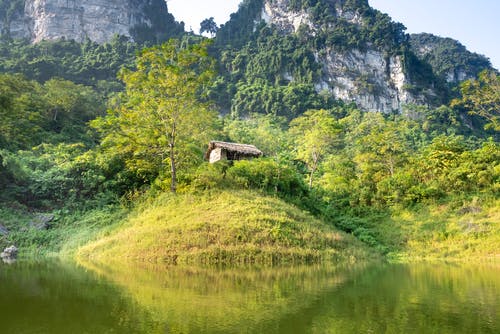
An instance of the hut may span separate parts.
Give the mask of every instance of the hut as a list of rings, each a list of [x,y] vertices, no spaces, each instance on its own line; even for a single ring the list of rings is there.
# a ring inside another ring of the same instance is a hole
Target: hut
[[[235,143],[231,143],[218,141],[210,141],[205,157],[210,163],[214,163],[218,161],[225,160],[231,160],[229,161],[257,158],[263,155],[263,152],[258,149],[253,145]]]

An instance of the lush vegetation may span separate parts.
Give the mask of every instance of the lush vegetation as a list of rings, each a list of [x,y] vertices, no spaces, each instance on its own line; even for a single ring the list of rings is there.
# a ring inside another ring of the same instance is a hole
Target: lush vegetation
[[[4,39],[0,41],[0,68],[1,72],[22,74],[28,78],[40,82],[44,82],[54,77],[58,77],[78,83],[98,87],[102,91],[115,91],[121,89],[121,85],[117,82],[116,77],[119,69],[123,66],[133,66],[136,53],[140,47],[136,44],[132,43],[125,37],[116,36],[110,42],[100,45],[89,40],[82,43],[78,43],[72,40],[48,41],[32,44],[24,40],[16,40]]]
[[[432,67],[434,73],[441,79],[452,83],[456,83],[470,77],[476,77],[482,71],[491,68],[490,61],[484,56],[474,53],[468,51],[465,46],[461,44],[457,41],[450,38],[443,38],[431,34],[423,33],[421,34],[412,34],[410,38],[410,43],[412,50],[419,58]]]
[[[236,28],[235,21],[253,22],[260,1],[245,1],[227,25],[220,28],[214,44],[193,35],[142,50],[131,61],[139,46],[119,37],[104,45],[66,41],[41,43],[33,46],[17,41],[5,41],[2,47],[1,70],[20,74],[0,74],[0,160],[1,246],[14,243],[33,253],[71,251],[90,240],[112,234],[82,251],[85,256],[107,257],[125,253],[130,258],[186,262],[268,262],[316,260],[346,254],[363,254],[363,250],[337,229],[352,235],[379,253],[395,258],[476,257],[498,257],[499,231],[498,223],[500,160],[498,129],[499,79],[496,71],[487,71],[461,84],[454,100],[437,108],[408,104],[401,114],[364,113],[354,105],[336,101],[326,92],[318,92],[313,84],[322,76],[314,52],[329,47],[362,48],[370,44],[387,53],[404,55],[408,66],[415,68],[424,63],[406,49],[404,29],[368,7],[366,1],[346,1],[343,9],[357,13],[364,23],[336,22],[342,38],[332,41],[323,40],[320,33],[313,39],[304,27],[294,34],[284,35],[274,27],[262,25]],[[202,159],[207,143],[213,139],[254,144],[265,152],[265,159],[210,165]],[[332,9],[322,0],[313,3],[319,25],[329,22]],[[32,221],[38,212],[55,214],[49,230],[36,228]],[[429,66],[421,71],[421,80],[437,80]],[[295,11],[301,9],[305,2],[289,2]],[[119,83],[111,78],[120,66]],[[166,248],[155,244],[161,234]],[[217,104],[223,111],[221,116],[216,113]],[[205,236],[221,233],[208,241]],[[192,246],[182,243],[191,239]]]
[[[139,58],[136,72],[126,71],[122,74],[127,90],[111,102],[112,110],[92,123],[103,135],[100,145],[94,132],[89,132],[82,141],[67,135],[65,143],[57,142],[58,126],[54,126],[54,107],[49,104],[42,109],[48,112],[49,125],[44,123],[43,113],[35,117],[44,136],[54,139],[29,150],[30,146],[44,141],[29,137],[32,142],[25,143],[26,136],[18,131],[19,139],[5,143],[2,153],[5,214],[19,220],[17,213],[22,206],[57,212],[58,217],[51,231],[31,231],[27,220],[5,226],[16,231],[8,237],[27,247],[45,246],[52,250],[71,247],[97,235],[102,228],[113,229],[115,224],[102,224],[112,217],[124,215],[129,200],[145,198],[148,204],[135,209],[128,225],[86,251],[88,257],[124,253],[132,257],[171,261],[211,263],[221,261],[248,262],[272,260],[272,243],[277,243],[281,252],[276,258],[286,261],[323,258],[328,251],[339,247],[317,238],[323,233],[312,232],[310,224],[321,231],[340,229],[353,235],[382,254],[394,257],[495,256],[499,237],[498,228],[494,223],[497,218],[500,150],[494,138],[474,137],[461,121],[460,110],[469,106],[464,103],[455,109],[445,106],[431,110],[417,106],[408,106],[403,115],[388,115],[362,112],[351,106],[337,106],[330,109],[312,109],[291,121],[277,116],[254,114],[244,119],[226,117],[221,125],[203,100],[204,80],[212,78],[205,44],[184,47],[174,41],[162,46],[144,50]],[[209,165],[201,160],[205,135],[230,141],[254,143],[266,152],[266,159]],[[184,246],[183,224],[193,220],[192,247]],[[203,238],[212,228],[221,233],[208,250],[203,247]],[[173,234],[168,247],[152,247],[158,235],[165,235],[166,231]],[[463,101],[474,100],[480,92],[463,88]],[[283,200],[322,219],[322,224],[289,206]],[[34,87],[36,83],[5,74],[5,78]],[[8,100],[8,91],[4,95],[5,109],[26,100]],[[21,117],[13,117],[2,126],[23,128],[15,122]],[[24,112],[30,108],[9,108],[4,114]],[[166,191],[183,193],[181,197],[158,195]],[[116,240],[130,240],[132,234],[138,236],[134,245]],[[285,228],[274,240],[270,230]],[[72,110],[61,108],[58,113],[72,115]],[[81,224],[68,223],[80,215]],[[80,210],[76,216],[68,215],[69,210]],[[246,239],[233,239],[243,232]],[[234,208],[231,223],[226,221]],[[143,240],[150,240],[146,247],[141,246]],[[46,82],[49,93],[53,81]],[[65,89],[60,95],[70,94],[71,90]],[[272,239],[260,239],[264,233]],[[146,195],[132,195],[146,190]],[[343,250],[350,254],[350,244]],[[149,88],[163,86],[160,91]],[[178,97],[169,103],[169,96]],[[121,247],[129,247],[128,253]]]

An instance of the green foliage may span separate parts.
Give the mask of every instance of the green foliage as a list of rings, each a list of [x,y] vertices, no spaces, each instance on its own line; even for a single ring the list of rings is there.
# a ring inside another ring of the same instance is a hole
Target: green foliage
[[[218,27],[215,21],[214,22],[214,17],[209,17],[211,18],[204,19],[200,24],[200,31],[199,29],[200,34],[203,34],[204,32],[209,33],[212,37],[217,33],[218,29]]]
[[[68,207],[76,205],[82,208],[86,205],[91,208],[93,203],[104,204],[115,200],[119,190],[114,182],[109,182],[108,178],[111,173],[111,165],[100,157],[96,157],[92,151],[86,152],[86,148],[80,144],[62,144],[56,145],[44,144],[29,151],[19,151],[15,154],[7,151],[0,151],[5,172],[12,179],[6,190],[1,195],[1,200],[18,201],[34,207],[50,208],[62,205]]]
[[[278,161],[289,159],[291,148],[291,143],[290,138],[286,131],[287,123],[285,118],[270,115],[252,114],[251,117],[244,119],[226,119],[224,129],[230,141],[241,143],[250,143],[254,145],[264,152],[265,156],[271,157]]]
[[[251,85],[242,84],[238,86],[238,90],[232,101],[231,109],[233,117],[243,117],[253,113],[257,113],[278,116],[283,116],[291,119],[300,115],[309,109],[324,106],[332,106],[334,103],[331,98],[325,98],[316,92],[311,84],[290,84],[286,86],[277,86],[264,85],[256,83]]]
[[[100,81],[115,81],[119,69],[123,66],[132,66],[135,55],[140,46],[132,43],[126,38],[122,36],[116,36],[109,42],[101,45],[88,40],[80,44],[72,40],[46,41],[31,45],[28,41],[20,40],[0,40],[0,72],[20,73],[31,79],[42,82],[58,77],[81,84],[97,86]]]
[[[207,43],[192,45],[184,47],[180,41],[173,40],[161,46],[145,49],[138,58],[136,71],[124,70],[120,75],[126,86],[126,91],[120,95],[117,106],[108,113],[107,117],[96,120],[93,124],[103,135],[103,148],[114,155],[120,155],[130,170],[150,181],[165,173],[171,181],[171,190],[176,191],[177,175],[177,168],[182,171],[199,163],[196,158],[200,147],[204,146],[211,138],[217,122],[217,117],[210,104],[200,98],[204,89],[213,78],[213,60],[207,56]],[[170,173],[165,171],[170,164]]]
[[[45,133],[44,128],[46,128],[48,120],[45,116],[45,105],[39,100],[42,94],[40,85],[34,82],[29,82],[19,75],[0,75],[0,117],[2,121],[0,123],[0,148],[7,148],[16,149],[29,147],[40,141]]]
[[[455,99],[452,103],[452,105],[465,109],[470,114],[479,116],[486,120],[486,129],[490,129],[497,132],[500,131],[500,76],[496,73],[492,71],[482,71],[476,81],[473,79],[463,82],[460,86],[461,98]]]
[[[16,201],[35,207],[48,207],[73,204],[86,199],[90,203],[94,198],[101,197],[104,203],[115,196],[102,186],[106,178],[94,159],[86,150],[95,145],[95,136],[87,130],[87,122],[103,113],[103,99],[92,88],[60,79],[52,79],[42,84],[27,80],[20,75],[0,74],[0,115],[2,119],[0,126],[0,169],[1,183],[0,201]]]
[[[341,126],[332,116],[327,110],[310,110],[303,115],[293,120],[290,124],[290,132],[295,143],[296,147],[296,158],[305,162],[310,172],[309,183],[309,188],[312,188],[314,175],[326,155],[332,152],[335,147],[340,144],[339,136],[342,130]]]
[[[218,31],[216,43],[222,46],[230,45],[236,48],[243,46],[253,34],[254,30],[255,20],[261,12],[264,3],[263,0],[245,0],[240,3],[238,11],[235,13],[231,14],[230,19],[226,24],[222,25]]]
[[[481,55],[467,51],[465,47],[457,41],[450,38],[444,38],[425,33],[420,34],[412,34],[410,37],[410,43],[412,51],[422,60],[431,66],[434,73],[440,78],[445,81],[451,82],[456,81],[461,81],[467,78],[475,77],[482,71],[486,69],[491,69],[491,63],[487,58]]]
[[[234,179],[235,182],[245,188],[264,190],[268,192],[278,194],[284,197],[293,197],[300,198],[306,195],[307,189],[301,177],[294,168],[277,162],[270,159],[259,159],[252,161],[237,161],[227,172],[228,177]]]
[[[0,114],[2,121],[0,125],[0,148],[6,148],[11,150],[22,149],[27,149],[42,143],[74,142],[81,141],[91,144],[92,138],[85,131],[86,122],[102,114],[104,101],[92,88],[59,79],[52,79],[41,85],[36,82],[27,80],[19,75],[0,74]]]
[[[218,103],[225,108],[230,109],[234,116],[243,116],[253,113],[260,113],[284,116],[291,119],[312,108],[331,107],[334,103],[332,96],[319,94],[313,84],[320,76],[320,66],[316,61],[310,42],[295,35],[283,35],[274,28],[265,26],[261,27],[255,40],[248,43],[238,50],[227,48],[220,51],[220,63],[222,76],[216,81],[211,93]]]
[[[408,37],[405,33],[406,27],[400,23],[394,22],[388,15],[381,12],[370,7],[367,0],[350,0],[339,3],[317,0],[295,0],[289,2],[289,8],[293,11],[309,11],[313,19],[316,26],[320,27],[318,34],[310,37],[316,40],[315,45],[321,49],[325,46],[332,47],[344,51],[355,49],[365,50],[369,45],[378,49],[386,51],[390,53],[398,52],[407,42]],[[359,17],[360,23],[353,22],[352,17]],[[337,14],[340,7],[342,14]]]

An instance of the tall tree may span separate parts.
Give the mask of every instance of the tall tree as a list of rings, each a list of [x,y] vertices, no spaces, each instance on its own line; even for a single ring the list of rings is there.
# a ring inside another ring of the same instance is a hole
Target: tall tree
[[[105,134],[103,145],[125,156],[127,165],[137,172],[155,177],[163,173],[164,165],[168,162],[170,169],[170,190],[176,193],[178,168],[191,160],[191,147],[199,147],[208,140],[217,121],[217,115],[208,102],[203,102],[200,97],[205,88],[214,76],[214,61],[207,54],[207,42],[186,46],[178,40],[172,40],[162,45],[143,50],[137,60],[137,71],[124,70],[120,75],[126,86],[126,90],[120,98],[117,106],[111,110],[106,118],[99,120],[93,124]]]
[[[477,80],[468,80],[461,84],[460,89],[462,95],[462,99],[457,99],[452,102],[452,105],[457,106],[462,106],[472,114],[478,115],[487,120],[486,127],[500,132],[500,77],[497,73],[490,71],[482,71]]]
[[[211,18],[204,19],[200,24],[200,34],[202,34],[205,32],[209,33],[212,37],[217,33],[218,29],[218,27],[215,21],[214,22],[214,17],[209,17]]]
[[[342,130],[340,125],[330,113],[328,110],[311,110],[304,113],[304,115],[293,120],[290,124],[290,132],[294,140],[297,147],[297,158],[305,162],[309,169],[309,188],[312,189],[314,176],[321,162],[327,154],[331,152],[338,143],[340,135]]]

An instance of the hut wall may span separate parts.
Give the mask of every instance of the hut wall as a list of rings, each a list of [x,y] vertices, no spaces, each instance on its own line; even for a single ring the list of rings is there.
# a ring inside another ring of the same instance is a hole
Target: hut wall
[[[214,163],[221,160],[225,160],[227,159],[227,155],[226,150],[223,149],[219,147],[214,149],[210,152],[210,157],[209,161],[210,163]]]

